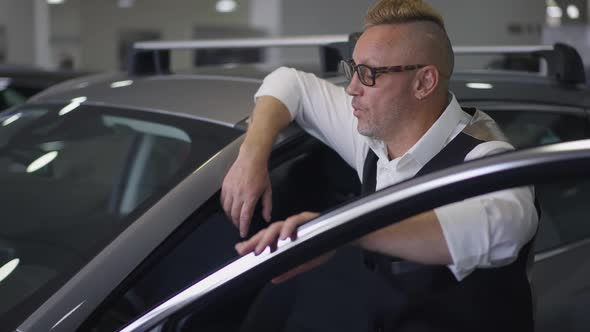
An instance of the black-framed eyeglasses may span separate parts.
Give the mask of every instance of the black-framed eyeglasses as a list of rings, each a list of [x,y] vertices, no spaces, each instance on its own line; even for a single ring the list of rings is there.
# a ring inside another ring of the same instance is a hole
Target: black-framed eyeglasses
[[[397,73],[401,72],[415,70],[427,66],[423,64],[404,65],[381,67],[376,67],[374,68],[367,65],[361,64],[355,64],[354,60],[350,59],[351,60],[342,60],[340,64],[345,75],[348,80],[352,80],[353,74],[356,72],[360,81],[363,85],[371,87],[375,85],[376,76],[380,73]]]

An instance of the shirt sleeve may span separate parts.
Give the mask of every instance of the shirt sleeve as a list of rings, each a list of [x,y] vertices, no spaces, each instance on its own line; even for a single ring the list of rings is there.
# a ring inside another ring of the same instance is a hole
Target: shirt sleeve
[[[530,186],[498,191],[434,209],[438,218],[453,261],[448,267],[459,281],[463,279],[477,268],[497,267],[509,264],[516,260],[520,250],[535,234],[538,222],[538,218],[534,203],[534,188]],[[466,160],[469,160],[513,149],[508,143],[495,141],[480,144],[466,156]]]
[[[361,157],[363,148],[365,149],[362,138],[358,133],[356,127],[357,121],[353,114],[351,103],[351,97],[347,95],[344,88],[331,83],[312,74],[299,71],[291,68],[281,67],[270,74],[264,79],[263,83],[255,95],[255,98],[262,96],[272,96],[280,100],[288,109],[292,118],[306,131],[326,144],[336,151],[348,164],[357,169],[362,162]]]

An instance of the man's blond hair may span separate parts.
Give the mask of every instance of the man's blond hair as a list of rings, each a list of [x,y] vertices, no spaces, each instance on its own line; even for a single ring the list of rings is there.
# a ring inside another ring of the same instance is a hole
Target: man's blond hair
[[[386,24],[396,24],[421,21],[430,21],[435,23],[444,29],[444,21],[441,15],[432,7],[421,0],[380,0],[373,7],[369,9],[365,18],[365,28]]]
[[[441,73],[447,80],[451,75],[454,68],[454,55],[451,43],[445,28],[444,21],[442,17],[433,7],[421,0],[380,0],[372,7],[368,11],[365,17],[365,29],[380,25],[416,23],[421,23],[428,22],[432,23],[431,28],[425,28],[420,31],[434,38],[430,43],[431,48],[435,49],[434,53],[438,58],[438,68]]]

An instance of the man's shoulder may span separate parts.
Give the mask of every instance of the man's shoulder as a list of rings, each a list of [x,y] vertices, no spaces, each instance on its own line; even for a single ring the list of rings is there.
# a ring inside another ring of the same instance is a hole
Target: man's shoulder
[[[506,141],[494,140],[490,141],[485,141],[477,145],[466,155],[465,160],[471,160],[480,158],[500,153],[511,151],[515,149],[513,145]]]
[[[464,133],[483,142],[488,142],[497,141],[509,143],[508,139],[499,126],[488,114],[480,110],[473,108],[472,110],[471,118],[469,122],[462,131]]]

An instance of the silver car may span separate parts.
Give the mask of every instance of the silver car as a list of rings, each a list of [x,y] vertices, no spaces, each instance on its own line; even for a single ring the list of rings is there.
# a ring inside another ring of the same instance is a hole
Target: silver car
[[[0,113],[0,324],[4,330],[37,331],[358,331],[364,328],[363,284],[370,278],[358,262],[360,252],[344,247],[331,263],[283,284],[273,285],[268,281],[281,272],[382,226],[427,210],[481,194],[512,187],[533,184],[542,206],[542,220],[535,247],[535,263],[530,275],[536,299],[537,331],[587,331],[590,323],[585,311],[590,301],[590,210],[588,206],[590,153],[589,93],[579,80],[570,81],[571,76],[555,75],[548,77],[492,71],[455,74],[452,89],[464,104],[481,108],[494,117],[519,148],[531,148],[470,162],[398,184],[363,198],[358,198],[359,180],[351,168],[321,142],[292,125],[277,139],[270,164],[273,187],[273,221],[302,210],[323,211],[322,215],[299,229],[297,240],[281,242],[273,252],[238,257],[233,247],[240,237],[218,203],[222,179],[237,154],[253,104],[253,95],[266,72],[247,67],[205,69],[183,74],[166,71],[166,44],[138,49],[138,58],[147,58],[147,66],[136,65],[131,72],[76,79],[47,90],[24,105]],[[253,232],[265,226],[259,212],[255,216]],[[344,86],[344,79],[336,73],[327,79]],[[394,217],[385,221],[378,217],[382,212]],[[486,83],[486,89],[475,88],[471,83]]]

